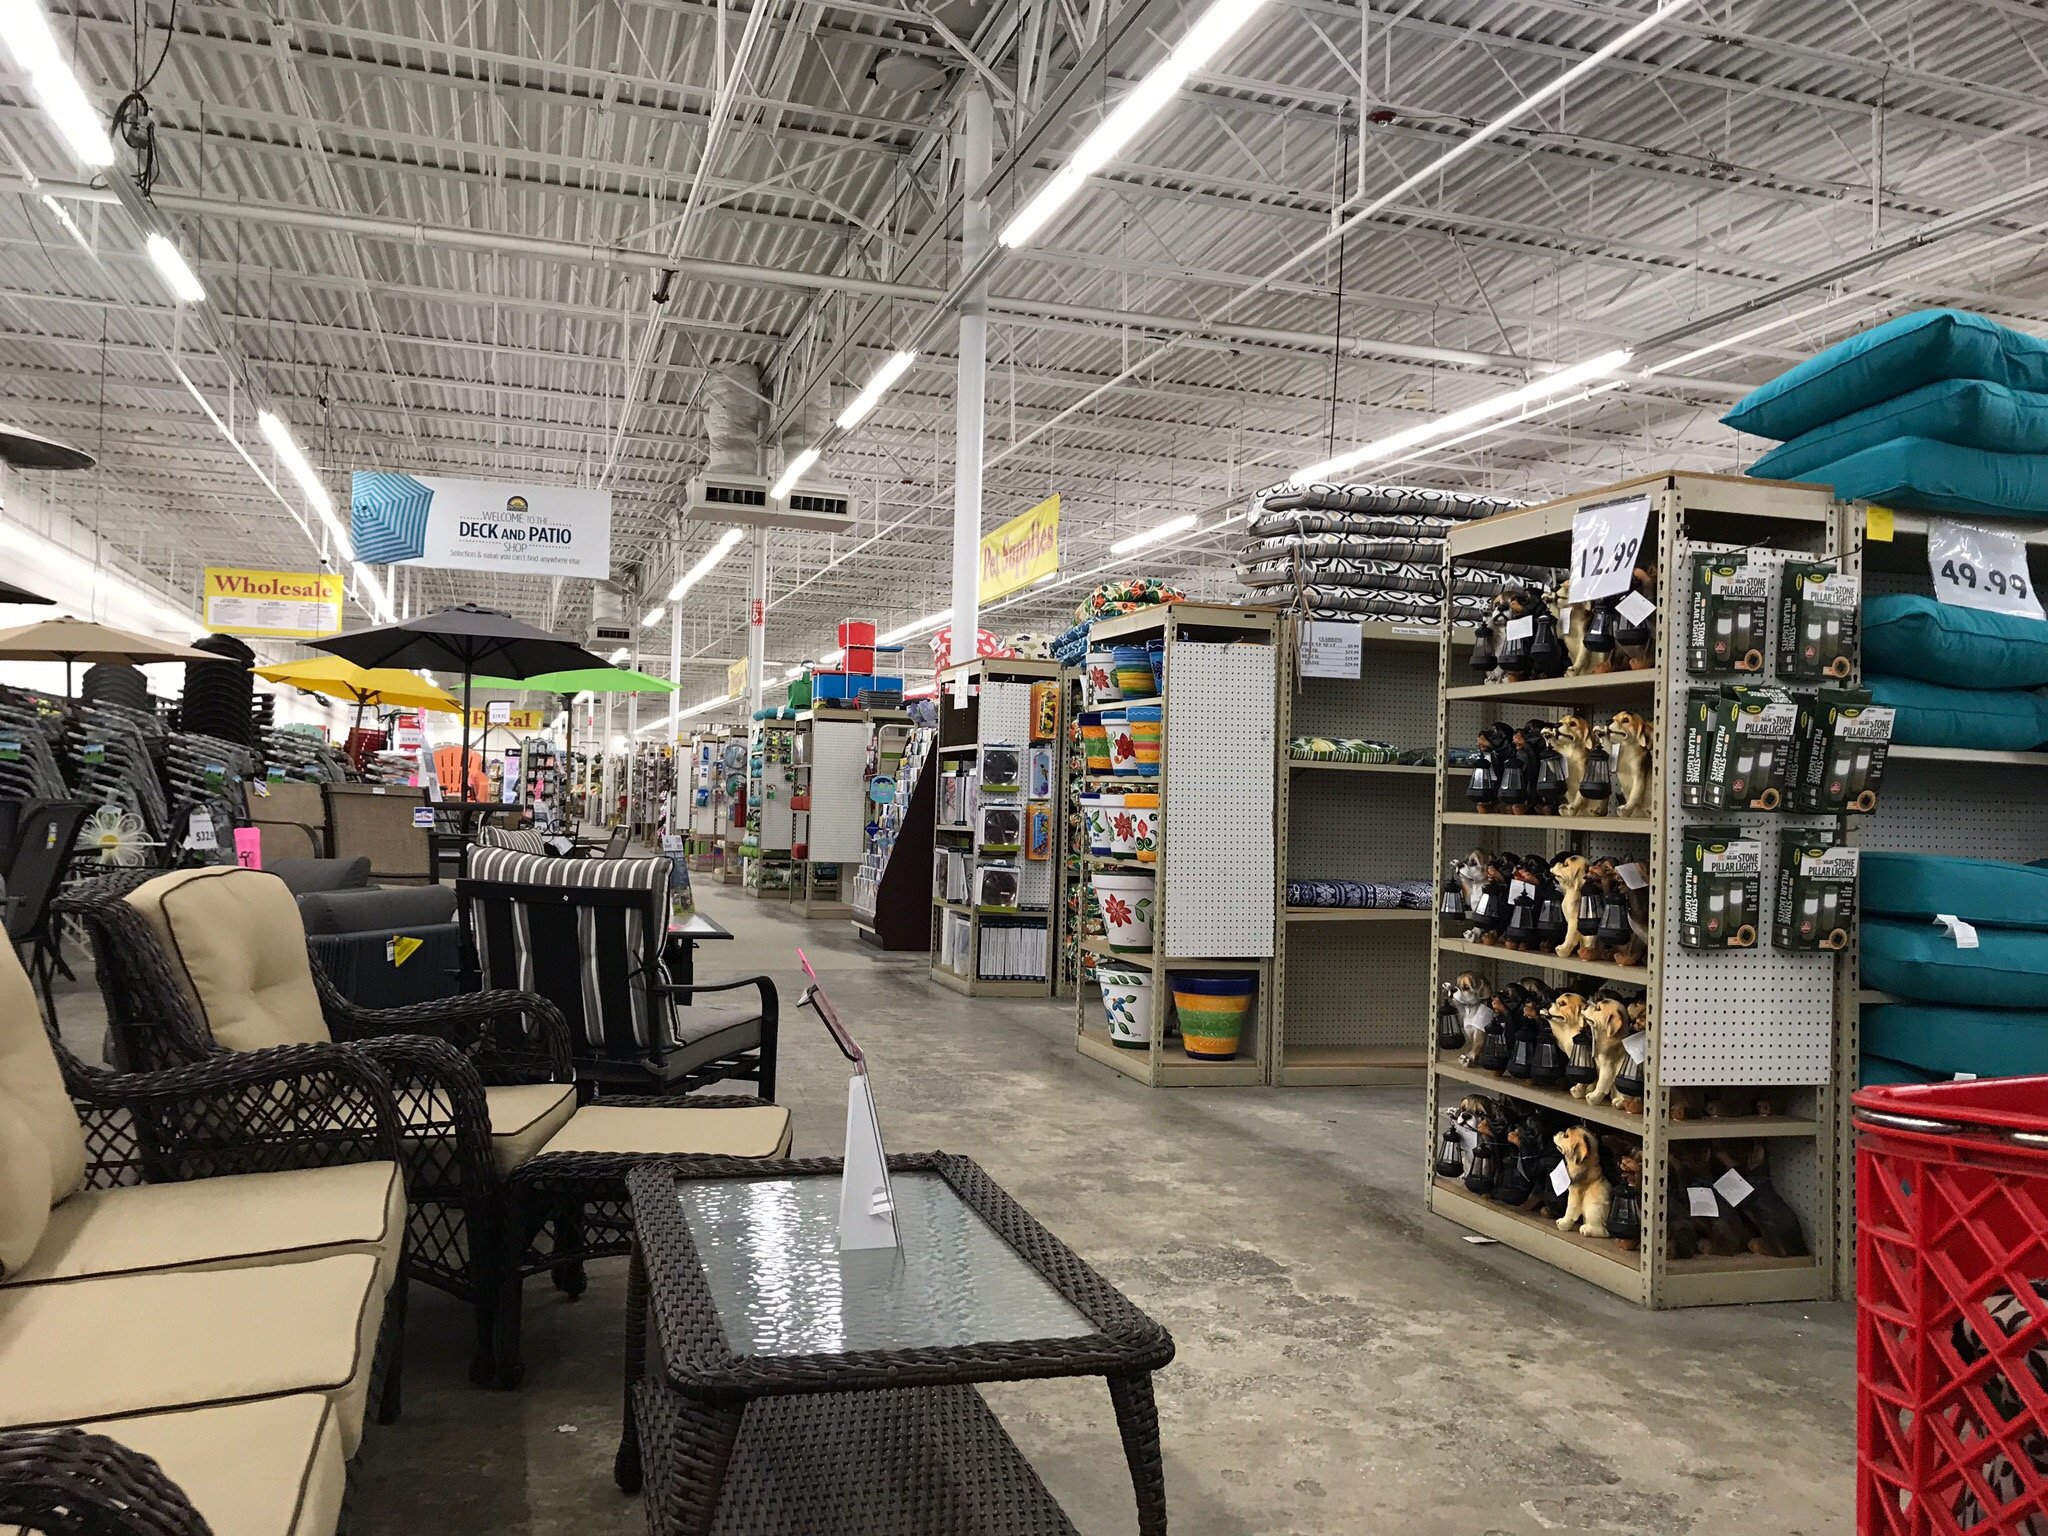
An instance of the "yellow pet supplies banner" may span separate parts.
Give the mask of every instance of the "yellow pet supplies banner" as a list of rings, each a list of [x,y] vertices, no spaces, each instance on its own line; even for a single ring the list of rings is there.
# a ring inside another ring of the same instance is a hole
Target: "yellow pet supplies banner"
[[[1057,493],[981,538],[979,601],[986,602],[1029,586],[1058,570],[1057,537],[1061,496]]]
[[[341,630],[344,581],[341,575],[233,568],[209,567],[205,570],[202,600],[202,622],[209,631],[255,637],[309,639],[333,635]]]

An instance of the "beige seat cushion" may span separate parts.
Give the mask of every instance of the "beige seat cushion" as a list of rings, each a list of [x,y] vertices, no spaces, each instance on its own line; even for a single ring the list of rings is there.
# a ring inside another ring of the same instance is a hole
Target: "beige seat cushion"
[[[787,1155],[791,1140],[791,1117],[788,1108],[772,1105],[725,1108],[638,1108],[597,1104],[580,1107],[560,1132],[543,1147],[546,1154],[570,1152],[720,1155],[735,1157],[773,1158]]]
[[[577,1111],[574,1085],[556,1084],[488,1086],[485,1090],[490,1119],[493,1157],[501,1178],[533,1158]]]
[[[85,1176],[86,1151],[83,1133],[44,1026],[40,1003],[12,945],[0,943],[0,1098],[8,1099],[46,1151],[46,1203],[54,1204],[80,1186]],[[31,1178],[31,1167],[24,1159],[11,1165],[0,1159],[0,1181]]]
[[[6,1285],[150,1271],[233,1268],[304,1261],[346,1253],[364,1253],[378,1260],[378,1296],[388,1293],[400,1263],[405,1225],[405,1191],[398,1167],[385,1161],[79,1192],[49,1213],[47,1230],[28,1265],[0,1279]]]
[[[50,1210],[48,1156],[41,1138],[21,1115],[12,1097],[0,1091],[0,1284],[30,1262],[44,1235]]]
[[[152,1457],[206,1519],[215,1536],[335,1536],[342,1513],[347,1471],[338,1415],[329,1399],[316,1393],[95,1422],[80,1426]],[[11,1536],[12,1528],[0,1527],[0,1536]]]
[[[0,1427],[43,1427],[175,1408],[318,1392],[337,1408],[343,1450],[352,1456],[360,1442],[376,1340],[382,1320],[375,1259],[348,1254],[297,1264],[215,1271],[137,1274],[0,1289]]]
[[[126,897],[155,935],[184,994],[219,1044],[231,1050],[251,1050],[283,1044],[327,1041],[330,1037],[308,960],[305,933],[294,897],[277,876],[261,871],[217,866],[172,872],[144,883]]]

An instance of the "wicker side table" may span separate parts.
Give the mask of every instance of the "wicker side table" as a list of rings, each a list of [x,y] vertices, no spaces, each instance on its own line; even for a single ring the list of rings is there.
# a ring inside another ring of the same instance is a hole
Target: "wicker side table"
[[[639,1492],[647,1465],[650,1529],[659,1536],[786,1532],[803,1536],[1016,1533],[1062,1536],[1074,1529],[973,1388],[983,1382],[1093,1375],[1106,1377],[1134,1486],[1140,1533],[1166,1532],[1165,1486],[1150,1374],[1172,1360],[1172,1338],[1046,1231],[969,1160],[937,1153],[891,1157],[902,1251],[840,1255],[837,1249],[838,1159],[761,1165],[733,1159],[669,1159],[636,1167],[627,1177],[636,1235],[628,1298],[626,1414],[615,1475],[624,1491]]]

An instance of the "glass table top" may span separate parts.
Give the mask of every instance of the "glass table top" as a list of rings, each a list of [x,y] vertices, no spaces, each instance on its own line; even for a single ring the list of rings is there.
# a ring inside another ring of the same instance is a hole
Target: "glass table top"
[[[731,1351],[740,1356],[825,1355],[882,1349],[953,1347],[1014,1340],[1081,1337],[1095,1332],[1093,1325],[971,1209],[939,1174],[913,1171],[892,1175],[901,1249],[842,1253],[838,1246],[838,1176],[681,1180],[675,1189]]]

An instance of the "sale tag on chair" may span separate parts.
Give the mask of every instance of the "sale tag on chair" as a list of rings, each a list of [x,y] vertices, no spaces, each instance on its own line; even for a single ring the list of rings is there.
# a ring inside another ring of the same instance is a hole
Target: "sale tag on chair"
[[[1646,534],[1650,503],[1649,496],[1634,496],[1581,509],[1573,518],[1569,603],[1579,604],[1622,594],[1630,589]]]
[[[2025,541],[2010,532],[1944,518],[1932,518],[1928,526],[1928,562],[1936,598],[1944,603],[2039,620],[2047,618],[2033,585]]]

